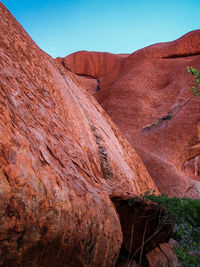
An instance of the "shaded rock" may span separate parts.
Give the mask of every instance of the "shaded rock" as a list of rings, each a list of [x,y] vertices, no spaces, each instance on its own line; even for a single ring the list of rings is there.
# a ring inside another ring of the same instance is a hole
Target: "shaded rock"
[[[132,259],[131,263],[127,262],[127,261],[126,257],[125,259],[121,259],[118,261],[117,262],[115,266],[118,267],[128,267],[126,266],[131,267],[137,267],[138,266],[136,262],[133,260]]]
[[[178,262],[178,260],[173,250],[173,246],[168,243],[162,243],[157,247],[146,255],[148,262],[150,267],[176,267],[180,266]]]
[[[109,197],[124,195],[131,197],[145,192],[147,187],[154,189],[158,191],[140,158],[93,97],[82,88],[77,76],[58,64],[47,54],[40,50],[6,8],[0,2],[0,154],[0,266],[111,266],[115,265],[122,243],[122,233],[120,221],[114,205]]]
[[[149,266],[154,267],[161,267],[165,266],[168,267],[169,265],[168,266],[168,261],[166,257],[157,246],[153,251],[152,251],[146,256],[149,264]]]
[[[133,260],[137,260],[140,265],[143,260],[145,255],[156,247],[159,243],[168,242],[172,232],[174,223],[164,208],[161,208],[156,204],[149,201],[147,202],[139,198],[131,199],[124,199],[116,197],[112,197],[113,202],[119,215],[123,234],[123,239],[122,248],[126,251],[121,251],[125,258],[127,258],[127,262],[132,263]]]

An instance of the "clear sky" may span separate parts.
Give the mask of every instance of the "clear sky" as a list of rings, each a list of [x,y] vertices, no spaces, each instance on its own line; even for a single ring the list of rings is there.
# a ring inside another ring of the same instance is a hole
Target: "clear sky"
[[[178,38],[191,30],[200,29],[200,0],[106,0],[24,0],[4,0],[2,1],[22,25],[39,47],[54,57],[61,56],[63,57],[78,50],[99,51],[105,51],[113,53],[131,53],[146,46],[156,43],[170,41]]]

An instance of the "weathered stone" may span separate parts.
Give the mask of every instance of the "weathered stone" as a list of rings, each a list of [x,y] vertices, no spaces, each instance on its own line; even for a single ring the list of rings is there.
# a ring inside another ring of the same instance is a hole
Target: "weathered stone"
[[[66,58],[57,58],[56,61],[61,64],[67,69],[74,73],[79,75],[97,79],[107,74],[108,73],[113,71],[113,69],[119,67],[122,60],[128,56],[128,54],[115,54],[103,52],[93,52],[83,51],[79,51],[64,57]]]
[[[40,50],[6,8],[0,2],[0,153],[0,266],[88,266],[114,266],[118,256],[122,241],[122,232],[119,217],[110,197],[124,195],[131,197],[145,192],[147,187],[154,189],[158,192],[156,187],[140,158],[93,97],[82,88],[77,76],[58,64],[47,54]]]
[[[200,103],[198,98],[191,93],[189,89],[194,85],[192,75],[187,72],[187,66],[192,66],[199,69],[200,61],[200,29],[187,34],[175,41],[167,43],[157,44],[140,50],[125,58],[121,64],[121,70],[115,77],[107,75],[101,79],[101,91],[96,93],[95,97],[112,119],[120,128],[128,140],[140,155],[147,168],[160,191],[170,195],[174,195],[184,197],[200,197],[200,166],[199,162],[200,148]]]
[[[191,93],[189,89],[194,85],[192,76],[187,71],[187,66],[192,66],[199,69],[200,63],[200,30],[195,30],[172,42],[157,44],[142,49],[122,58],[116,63],[116,67],[105,73],[100,79],[100,86],[101,90],[95,92],[94,88],[91,90],[95,97],[104,109],[124,134],[130,143],[140,155],[151,176],[161,192],[171,195],[186,197],[200,197],[200,125],[200,103],[198,98]],[[79,70],[79,76],[86,73],[76,65],[71,63],[71,70],[75,73]],[[87,75],[92,74],[95,67],[90,60]],[[87,57],[90,58],[90,54],[85,53],[83,62],[87,64]],[[74,57],[69,55],[66,59]],[[96,53],[94,57],[98,57]]]
[[[174,252],[171,244],[167,243],[162,243],[157,247],[146,255],[149,265],[149,267],[176,267],[180,266],[178,262],[178,260]]]

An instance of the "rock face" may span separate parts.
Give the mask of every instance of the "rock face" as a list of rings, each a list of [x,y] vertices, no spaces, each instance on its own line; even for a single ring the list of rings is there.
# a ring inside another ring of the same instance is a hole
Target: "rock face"
[[[94,98],[87,91],[80,87],[81,78],[66,69],[41,50],[36,45],[4,6],[0,2],[0,152],[0,266],[111,266],[115,265],[122,243],[122,230],[119,216],[110,197],[126,198],[135,196],[145,192],[147,187],[158,191],[140,158]]]
[[[161,266],[170,267],[179,267],[180,265],[176,256],[174,253],[174,251],[172,245],[168,243],[162,243],[157,247],[146,255],[146,257],[150,267],[157,267]]]
[[[122,59],[127,57],[129,55],[127,54],[122,54],[120,55],[103,52],[96,52],[80,51],[72,54],[63,58],[57,58],[56,61],[62,64],[65,68],[78,75],[85,76],[93,78],[99,78],[105,75],[110,72],[119,65]]]
[[[57,58],[55,59],[57,63],[73,73],[79,75],[79,79],[77,79],[81,86],[85,88],[89,93],[93,95],[97,92],[101,90],[101,77],[105,76],[108,73],[114,77],[119,72],[122,60],[128,56],[127,54],[123,54],[119,55],[109,53],[101,52],[96,52],[80,51],[72,54],[63,58]]]
[[[158,44],[147,47],[121,59],[112,70],[101,77],[97,76],[100,81],[100,90],[93,92],[95,97],[104,109],[124,134],[130,143],[140,155],[150,174],[160,191],[170,195],[174,195],[184,197],[200,197],[200,102],[189,90],[194,83],[191,74],[187,73],[186,66],[192,66],[200,70],[200,30],[196,30],[185,35],[177,40],[171,42]],[[79,75],[84,75],[86,72],[79,72]],[[76,69],[73,64],[73,70],[76,74]],[[91,75],[88,71],[86,75]],[[68,61],[68,57],[64,59]],[[85,57],[84,61],[88,61]]]

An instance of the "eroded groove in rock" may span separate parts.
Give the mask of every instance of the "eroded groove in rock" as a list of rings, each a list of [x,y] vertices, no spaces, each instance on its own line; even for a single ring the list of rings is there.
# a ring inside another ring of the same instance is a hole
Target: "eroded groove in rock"
[[[108,153],[106,149],[103,144],[103,141],[99,135],[96,128],[92,125],[90,126],[95,138],[97,146],[98,146],[99,157],[101,164],[101,168],[103,175],[104,178],[107,179],[111,179],[113,178],[113,174],[112,169],[108,161]]]
[[[163,57],[163,59],[171,59],[178,58],[182,58],[186,57],[186,58],[195,56],[200,55],[199,51],[198,53],[190,54],[192,53],[185,54],[181,54],[175,55],[177,54],[166,56],[167,57]]]

